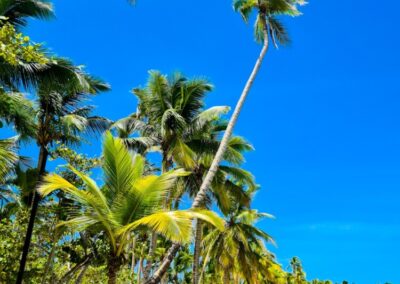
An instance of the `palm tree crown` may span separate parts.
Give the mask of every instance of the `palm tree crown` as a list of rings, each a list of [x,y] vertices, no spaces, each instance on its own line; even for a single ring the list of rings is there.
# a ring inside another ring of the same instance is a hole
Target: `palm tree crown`
[[[268,253],[265,248],[263,242],[273,242],[272,238],[266,233],[255,226],[254,223],[260,219],[266,217],[271,217],[271,215],[264,213],[260,213],[255,210],[246,209],[239,207],[233,210],[229,215],[224,231],[212,231],[204,238],[203,243],[205,254],[204,266],[210,262],[215,262],[216,267],[219,272],[224,278],[225,283],[230,283],[232,277],[246,280],[249,283],[256,283],[260,273],[264,275],[263,279],[269,279],[266,277],[269,262],[266,264],[262,261],[269,257]]]
[[[235,0],[233,5],[235,11],[238,11],[247,23],[253,11],[256,10],[257,14],[254,31],[256,40],[260,42],[263,42],[266,35],[269,36],[276,47],[278,43],[284,45],[289,43],[290,39],[284,26],[277,17],[281,15],[297,16],[301,14],[296,6],[306,4],[306,1],[302,0]]]

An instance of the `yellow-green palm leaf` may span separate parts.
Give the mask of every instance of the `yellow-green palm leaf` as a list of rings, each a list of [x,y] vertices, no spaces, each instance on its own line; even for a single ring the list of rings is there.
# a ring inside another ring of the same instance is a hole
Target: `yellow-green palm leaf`
[[[89,227],[97,230],[104,231],[108,236],[115,254],[120,255],[123,251],[127,243],[129,232],[133,230],[149,229],[158,233],[175,242],[188,242],[191,237],[192,219],[198,218],[208,222],[220,229],[224,227],[223,221],[214,213],[207,211],[188,210],[184,211],[162,211],[162,205],[168,193],[174,185],[178,177],[189,174],[181,169],[170,171],[158,176],[154,175],[145,175],[145,161],[142,156],[133,154],[127,149],[122,139],[114,138],[109,132],[105,134],[103,146],[104,161],[103,166],[104,182],[102,187],[98,186],[94,180],[73,168],[69,167],[84,183],[84,189],[80,189],[57,174],[50,174],[45,177],[43,182],[37,190],[44,196],[48,195],[57,190],[61,190],[65,192],[80,205],[70,209],[70,219],[58,225],[68,226],[80,231]]]

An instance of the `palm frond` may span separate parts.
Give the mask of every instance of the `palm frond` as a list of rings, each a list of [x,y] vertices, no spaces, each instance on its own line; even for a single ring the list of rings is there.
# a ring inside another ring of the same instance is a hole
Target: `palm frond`
[[[33,137],[36,129],[35,120],[34,122],[36,110],[35,112],[33,103],[22,94],[18,93],[9,92],[7,93],[0,90],[0,121],[3,120],[7,124],[12,124],[17,132],[21,135],[22,138],[29,137]]]
[[[118,138],[114,138],[110,132],[106,132],[105,137],[104,135],[103,150],[104,160],[103,167],[105,182],[105,189],[108,201],[111,201],[118,196],[120,192],[128,192],[134,182],[134,167],[132,163],[132,157],[131,155],[125,146],[122,140]]]
[[[290,38],[285,27],[284,26],[276,17],[269,17],[268,20],[268,25],[270,34],[273,42],[276,48],[278,48],[278,44],[285,45],[291,44],[290,43]]]
[[[245,22],[248,22],[251,13],[257,6],[258,5],[257,0],[234,0],[233,5],[233,7],[235,11],[240,13]]]
[[[4,183],[5,180],[7,176],[11,171],[13,167],[18,160],[18,156],[16,152],[17,148],[17,137],[13,137],[15,138],[5,139],[0,139],[0,183]]]
[[[141,226],[145,226],[158,233],[163,235],[169,240],[180,243],[185,243],[190,241],[192,229],[192,220],[195,218],[208,222],[217,227],[218,229],[223,230],[224,224],[222,220],[215,213],[205,210],[183,210],[179,211],[159,212],[142,218],[132,223],[121,228],[118,232],[120,234],[126,233],[128,231]]]
[[[8,22],[16,26],[26,26],[28,17],[29,18],[46,19],[44,20],[50,19],[54,17],[54,13],[53,9],[52,4],[47,1],[29,0],[2,0],[0,3],[0,15],[5,18],[6,18]]]

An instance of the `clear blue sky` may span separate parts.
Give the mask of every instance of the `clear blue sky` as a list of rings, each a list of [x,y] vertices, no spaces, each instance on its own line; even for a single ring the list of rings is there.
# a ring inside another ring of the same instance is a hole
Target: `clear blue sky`
[[[309,278],[316,277],[338,281],[345,279],[362,284],[382,283],[386,281],[400,283],[398,256],[400,252],[400,163],[399,94],[400,40],[398,36],[400,2],[392,0],[379,2],[358,0],[339,2],[315,0],[303,8],[304,16],[294,19],[285,19],[293,41],[292,46],[269,53],[244,109],[235,132],[245,137],[254,144],[256,151],[248,155],[246,167],[254,173],[262,187],[254,205],[261,210],[275,215],[277,220],[261,222],[260,226],[274,236],[279,246],[275,251],[279,260],[286,265],[290,257],[299,256],[303,262]],[[57,19],[50,22],[32,22],[27,32],[36,42],[44,42],[60,55],[69,57],[77,63],[86,65],[88,71],[102,77],[113,86],[112,92],[100,96],[95,102],[101,115],[116,119],[133,112],[136,102],[129,89],[145,83],[148,69],[158,69],[166,73],[179,70],[190,76],[203,74],[217,86],[207,101],[208,105],[233,105],[238,97],[259,50],[252,37],[252,25],[246,26],[232,10],[230,1],[139,0],[137,7],[131,7],[124,1],[55,0]],[[85,147],[88,154],[99,154],[99,147]]]

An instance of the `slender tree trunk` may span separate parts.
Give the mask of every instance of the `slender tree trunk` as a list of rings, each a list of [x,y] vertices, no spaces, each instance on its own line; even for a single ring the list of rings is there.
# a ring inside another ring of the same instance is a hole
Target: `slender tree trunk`
[[[265,56],[268,50],[269,44],[268,34],[267,30],[264,30],[264,43],[259,56],[248,79],[236,106],[223,137],[216,154],[206,176],[203,181],[199,191],[196,196],[192,204],[192,208],[200,208],[206,197],[207,191],[210,186],[225,152],[230,138],[232,134],[233,130],[242,108],[251,88]],[[179,249],[179,244],[174,244],[168,251],[168,252],[161,264],[152,277],[149,278],[146,284],[158,283],[163,275],[167,270],[175,255]]]
[[[165,273],[161,280],[161,284],[167,284],[167,277],[165,276],[167,276]]]
[[[44,272],[42,278],[42,284],[45,284],[46,282],[46,278],[48,277],[49,271],[51,271],[53,264],[53,260],[55,256],[57,246],[58,236],[58,228],[56,228],[56,224],[58,219],[58,216],[56,215],[53,220],[53,224],[52,225],[53,229],[52,240],[51,238],[52,244],[50,245],[52,245],[50,253],[46,262]],[[50,275],[52,274],[51,272]]]
[[[111,251],[110,256],[108,262],[108,284],[116,284],[117,282],[117,273],[119,269],[120,265],[120,260],[118,256],[117,256],[112,252]]]
[[[240,114],[241,110],[248,95],[265,56],[268,49],[269,43],[267,31],[264,31],[264,44],[251,74],[248,80],[238,101],[236,106],[223,137],[216,154],[204,180],[198,192],[192,205],[192,208],[199,208],[204,201],[206,197],[207,192],[222,160],[228,145],[231,136],[236,123]]]
[[[136,262],[135,257],[136,238],[137,237],[133,236],[131,250],[132,250],[131,265],[131,271],[132,279],[134,278],[134,274],[135,262]]]
[[[223,282],[224,284],[226,283],[230,283],[230,273],[229,269],[224,269],[223,276]]]
[[[33,231],[35,219],[37,212],[40,200],[41,200],[40,194],[35,190],[31,210],[30,217],[25,238],[22,253],[16,284],[21,284],[23,279],[27,258],[31,241]],[[47,149],[42,145],[40,148],[38,163],[38,183],[41,180],[43,175],[44,175],[47,161],[48,153]]]
[[[75,284],[81,284],[84,276],[89,266],[89,263],[86,263],[83,267],[83,268],[79,274],[76,281],[75,280]]]
[[[146,265],[143,272],[144,279],[147,280],[149,277],[152,267],[153,262],[155,255],[155,250],[156,250],[158,234],[154,232],[151,235],[150,245],[149,250],[149,252],[147,260]]]
[[[117,282],[117,267],[112,263],[111,262],[108,266],[108,284],[116,284]]]
[[[42,278],[42,284],[45,284],[46,282],[46,278],[48,277],[49,271],[51,271],[52,266],[54,257],[55,255],[57,244],[53,244],[49,255],[47,260],[46,263],[44,271]]]
[[[145,284],[152,284],[159,283],[171,264],[176,254],[179,250],[180,248],[180,244],[176,243],[174,243],[169,249],[166,254],[166,255],[163,260],[159,267],[155,272],[150,278],[146,280]]]
[[[67,283],[72,276],[80,269],[86,265],[89,264],[90,260],[95,256],[92,254],[88,255],[83,261],[77,264],[71,269],[62,277],[58,283]]]
[[[193,270],[192,283],[194,284],[198,284],[199,282],[200,270],[199,272],[200,264],[200,255],[202,235],[202,223],[200,219],[197,219],[196,225],[195,238],[194,248],[193,263]]]
[[[138,270],[137,277],[137,284],[140,284],[141,282],[141,275],[143,268],[143,256],[140,257],[140,258]]]

